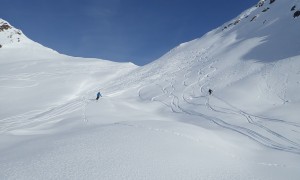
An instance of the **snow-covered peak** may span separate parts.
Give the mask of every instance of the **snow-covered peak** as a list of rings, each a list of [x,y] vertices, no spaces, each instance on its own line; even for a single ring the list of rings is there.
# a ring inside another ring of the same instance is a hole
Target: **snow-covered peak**
[[[32,43],[32,41],[30,39],[25,36],[21,30],[17,29],[11,25],[6,21],[2,19],[0,19],[0,46],[1,48],[10,47],[20,47],[25,43]]]
[[[0,18],[0,48],[3,50],[7,50],[6,52],[10,53],[11,54],[15,54],[11,51],[16,51],[16,49],[20,52],[19,54],[27,54],[29,53],[33,55],[33,56],[38,53],[41,52],[49,54],[58,54],[56,51],[42,45],[36,42],[35,42],[29,38],[20,30],[11,25],[10,23]],[[24,53],[21,53],[21,51],[24,51]]]
[[[26,36],[22,31],[18,29],[13,26],[8,22],[0,18],[0,63],[10,62],[14,61],[30,59],[34,58],[53,57],[60,56],[57,52],[38,43],[33,41]],[[8,59],[6,57],[12,57]]]

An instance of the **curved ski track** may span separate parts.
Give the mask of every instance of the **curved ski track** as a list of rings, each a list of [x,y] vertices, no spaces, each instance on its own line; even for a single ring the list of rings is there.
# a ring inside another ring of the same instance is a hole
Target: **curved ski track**
[[[298,132],[300,132],[300,124],[294,122],[290,122],[285,120],[254,115],[246,112],[234,106],[225,100],[213,95],[209,96],[207,92],[209,87],[208,82],[209,82],[208,77],[218,69],[213,66],[214,62],[209,65],[204,67],[197,72],[198,79],[192,83],[190,79],[192,73],[191,71],[187,71],[181,84],[184,88],[181,95],[177,93],[181,91],[176,91],[176,84],[180,84],[173,78],[169,81],[163,78],[163,83],[159,84],[151,85],[152,87],[156,86],[162,92],[149,100],[153,101],[157,101],[162,103],[171,109],[174,113],[182,113],[194,116],[198,116],[208,120],[221,127],[234,131],[250,138],[258,143],[273,149],[275,149],[293,153],[300,154],[300,141],[297,137],[299,136]],[[288,137],[277,129],[271,126],[271,123],[277,123],[283,129],[288,130],[289,134],[293,134],[292,136]],[[224,107],[220,107],[210,102],[211,98],[227,105]],[[144,100],[147,98],[143,98],[143,93],[144,89],[148,89],[149,86],[145,86],[139,90],[139,97]],[[211,113],[204,114],[208,109]],[[231,118],[239,120],[237,121],[231,120]],[[166,85],[164,87],[160,84]]]

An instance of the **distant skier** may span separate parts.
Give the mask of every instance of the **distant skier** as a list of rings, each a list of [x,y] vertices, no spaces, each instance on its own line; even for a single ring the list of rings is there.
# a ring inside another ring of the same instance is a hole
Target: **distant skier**
[[[208,91],[210,96],[212,94],[213,90],[209,89]]]
[[[98,100],[101,96],[102,98],[101,92],[100,94],[100,90],[97,94],[96,100]]]

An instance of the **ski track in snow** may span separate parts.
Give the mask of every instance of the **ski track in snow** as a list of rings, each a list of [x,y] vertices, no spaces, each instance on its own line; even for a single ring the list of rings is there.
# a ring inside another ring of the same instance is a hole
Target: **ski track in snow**
[[[173,92],[181,92],[176,90],[175,84],[180,84],[173,79],[171,81],[163,80],[166,82],[160,83],[167,85],[163,87],[159,84],[149,85],[153,87],[155,86],[160,89],[161,94],[159,94],[151,98],[151,101],[158,101],[170,108],[173,113],[182,113],[194,116],[198,116],[206,119],[222,127],[236,132],[246,136],[258,143],[273,149],[280,150],[293,153],[300,154],[300,142],[298,138],[295,138],[300,130],[300,124],[280,119],[264,117],[250,114],[232,105],[228,102],[214,95],[208,96],[208,77],[218,69],[212,65],[215,63],[211,63],[211,64],[201,69],[197,72],[198,77],[196,81],[191,82],[191,71],[187,71],[181,84],[184,88],[181,95],[176,94]],[[266,126],[269,123],[279,123],[281,128],[287,130],[294,135],[291,137],[287,137],[279,132],[278,129]],[[281,93],[282,97],[278,96],[285,104],[286,100],[286,89],[288,82],[288,77],[286,74],[283,88]],[[220,107],[210,102],[210,98],[219,101],[223,104],[226,104],[226,107]],[[145,86],[139,89],[139,97],[144,100],[148,99],[143,97],[143,91],[149,87],[149,86]],[[209,109],[213,114],[203,114],[201,108]],[[230,119],[231,117],[240,119],[236,123]],[[221,115],[231,116],[226,118]],[[243,119],[248,123],[243,123]]]
[[[133,124],[126,122],[117,122],[119,123],[115,123],[112,125],[117,125],[126,126],[134,128],[143,129],[150,131],[162,133],[172,134],[172,135],[185,138],[188,140],[193,141],[196,143],[201,143],[202,146],[203,144],[202,140],[194,136],[187,135],[173,130],[169,130],[160,128],[156,128],[142,125],[138,124]],[[249,161],[249,159],[244,159],[243,157],[239,156],[237,156],[229,152],[223,151],[221,151],[219,152],[227,156],[236,160],[253,164],[256,164],[264,166],[268,166],[288,168],[299,168],[294,166],[289,166],[282,164],[275,163],[261,162],[253,161]],[[208,144],[205,146],[211,149],[219,151],[216,149],[218,148]]]
[[[224,128],[229,129],[244,135],[265,146],[275,149],[300,154],[300,144],[299,139],[287,137],[271,127],[266,126],[269,122],[276,123],[280,123],[280,128],[289,129],[292,134],[297,134],[292,137],[297,137],[300,128],[300,124],[295,123],[284,120],[253,115],[242,110],[230,104],[229,102],[214,95],[208,97],[207,93],[209,86],[209,77],[218,70],[214,65],[218,60],[209,62],[207,58],[203,56],[200,58],[194,57],[202,68],[195,73],[187,69],[192,63],[186,61],[186,65],[178,69],[178,71],[186,71],[181,82],[175,79],[175,75],[168,78],[164,77],[161,83],[156,83],[145,86],[139,89],[139,97],[145,101],[149,98],[143,98],[143,90],[152,87],[159,89],[159,93],[151,97],[150,101],[156,101],[160,102],[169,108],[175,113],[182,113],[194,116],[198,116],[206,119]],[[63,104],[43,110],[32,111],[27,113],[2,119],[0,121],[2,125],[0,128],[0,133],[8,132],[24,128],[34,128],[49,123],[60,121],[60,116],[68,114],[80,109],[82,110],[82,118],[84,123],[88,123],[86,109],[90,101],[87,97],[92,93],[96,92],[97,88],[94,88],[81,97],[67,103]],[[47,76],[53,76],[53,74],[38,73],[34,74],[24,74],[9,76],[1,76],[0,81],[13,80],[22,80],[26,81],[34,77]],[[288,77],[286,74],[282,93],[283,95],[281,99],[286,100],[285,93],[288,82]],[[225,107],[221,107],[212,103],[211,98],[227,105]],[[212,113],[204,114],[205,110],[209,109]],[[229,118],[238,119],[241,121],[234,121]],[[183,88],[183,91],[177,90],[177,88]],[[222,117],[225,114],[231,118]],[[177,93],[182,91],[182,95]],[[193,80],[194,75],[197,77]],[[247,123],[242,121],[244,119]]]
[[[68,103],[56,106],[43,110],[37,110],[14,116],[2,119],[0,121],[1,122],[0,133],[3,133],[21,129],[28,128],[34,128],[40,126],[38,125],[43,125],[48,124],[62,120],[59,117],[63,115],[69,114],[79,109],[81,109],[86,106],[86,101],[79,98],[78,99],[68,102]],[[85,114],[84,112],[83,117],[84,115],[84,121],[86,121]]]
[[[188,151],[183,152],[203,162],[204,170],[212,175],[206,176],[195,166],[195,171],[207,179],[245,179],[257,179],[235,170],[235,166],[229,168],[216,166],[215,161],[222,160],[219,155],[223,155],[239,161],[236,166],[241,166],[255,175],[265,175],[260,179],[299,179],[299,167],[296,161],[300,154],[300,125],[296,110],[299,106],[299,96],[300,80],[298,39],[299,18],[292,17],[294,11],[299,11],[299,0],[284,5],[285,1],[265,2],[263,7],[252,7],[237,18],[210,32],[197,40],[181,44],[157,60],[128,74],[122,75],[123,67],[110,75],[112,69],[116,70],[117,66],[104,63],[100,64],[83,60],[74,64],[78,60],[54,55],[47,58],[47,51],[38,52],[41,47],[33,45],[32,52],[37,51],[37,57],[41,56],[46,59],[32,60],[30,51],[16,52],[16,56],[4,55],[2,70],[0,77],[0,90],[4,90],[3,100],[12,106],[6,94],[23,91],[34,95],[35,92],[50,92],[51,88],[44,87],[47,81],[54,87],[69,81],[66,85],[76,91],[72,94],[66,90],[70,96],[57,96],[52,102],[61,102],[53,105],[42,104],[39,109],[24,108],[32,111],[8,117],[4,116],[0,121],[0,134],[4,134],[4,153],[3,160],[4,174],[19,175],[30,168],[33,173],[45,175],[48,171],[44,167],[58,168],[58,173],[90,176],[89,172],[106,172],[110,178],[117,177],[113,172],[116,168],[127,177],[138,176],[142,171],[132,175],[132,171],[122,168],[121,162],[128,166],[138,164],[131,158],[137,142],[122,141],[124,149],[115,140],[121,136],[127,134],[126,141],[138,136],[143,144],[150,150],[147,154],[142,153],[150,162],[142,161],[142,170],[155,170],[156,157],[149,159],[151,149],[159,143],[164,148],[163,141],[159,142],[156,138],[166,137],[168,141],[184,140],[182,142],[193,141],[192,145],[202,145],[198,147],[208,147],[208,151],[197,151],[207,153],[209,162],[214,159],[211,164],[213,171],[206,167],[208,163]],[[9,135],[30,135],[46,133],[51,130],[60,132],[65,130],[68,121],[79,121],[78,126],[93,125],[96,118],[107,126],[118,127],[114,129],[97,129],[109,138],[99,138],[101,134],[91,131],[90,127],[79,133],[73,128],[71,134],[46,138],[55,141],[46,155],[43,149],[49,141],[39,144],[40,140],[29,142],[24,149],[17,142],[6,159],[6,154],[10,149],[5,149],[6,142],[10,147],[10,139],[20,139]],[[140,111],[134,101],[137,95],[140,101],[151,101],[163,104],[166,108],[153,113],[154,121],[147,115],[161,106],[150,105],[147,111],[131,115],[127,115],[127,110]],[[219,128],[221,132],[212,130],[216,137],[216,141],[209,133],[203,132],[206,136],[201,136],[198,129],[182,127],[182,123],[198,126],[205,120],[210,123],[203,123]],[[93,102],[98,102],[91,98],[101,88],[102,93],[109,97],[114,97],[112,101],[102,101],[105,113],[104,118]],[[71,149],[75,155],[65,157],[69,161],[83,166],[67,168],[62,157],[69,154]],[[113,161],[102,164],[98,158],[95,164],[83,162],[93,160],[101,154]],[[176,115],[165,121],[161,115],[166,109]],[[239,146],[241,141],[247,139],[252,142],[249,148]],[[120,116],[112,117],[109,111],[116,112],[125,106],[129,109],[122,109]],[[164,166],[168,166],[164,158],[165,153],[172,153],[163,150],[159,152]],[[223,140],[220,136],[229,132],[229,138],[222,147]],[[151,145],[147,140],[156,135],[160,135],[152,139],[156,143]],[[175,167],[183,162],[174,161],[170,167]],[[217,94],[208,95],[208,89],[213,89]],[[181,177],[188,178],[189,172],[183,172]],[[6,107],[6,113],[14,113],[9,108],[15,107]],[[180,124],[176,125],[176,118],[181,118]],[[253,143],[266,148],[252,147]],[[50,164],[42,167],[45,159]],[[29,155],[36,152],[37,159]],[[55,146],[62,142],[66,147]],[[59,164],[55,166],[51,163],[57,160]],[[193,169],[189,160],[187,168]],[[108,80],[102,77],[109,73]],[[16,38],[9,41],[12,46]],[[179,170],[175,170],[166,172],[171,174]],[[159,171],[152,174],[159,177]],[[100,147],[107,147],[106,152]],[[17,106],[25,106],[20,102]],[[296,10],[290,10],[293,5]],[[221,95],[218,90],[224,90]],[[122,100],[129,100],[123,104]],[[253,105],[257,99],[257,106]],[[57,142],[61,137],[63,141]],[[286,153],[272,151],[278,150]],[[143,174],[144,178],[150,177]],[[33,174],[28,172],[29,177]],[[281,12],[280,7],[284,7]]]
[[[88,121],[86,111],[88,104],[96,99],[89,98],[96,92],[101,88],[96,87],[86,92],[83,96],[62,104],[53,106],[43,110],[36,110],[17,115],[5,118],[0,120],[1,124],[0,130],[0,134],[10,132],[12,132],[28,128],[32,129],[49,124],[61,121],[62,119],[59,117],[72,113],[76,111],[81,110],[82,121],[87,125]],[[37,75],[26,74],[31,77]],[[23,78],[26,76],[20,76]],[[16,77],[20,77],[19,75]]]
[[[15,75],[10,75],[0,76],[0,87],[5,88],[28,88],[33,87],[38,85],[37,81],[32,79],[39,77],[37,78],[39,78],[47,76],[53,76],[52,74],[48,73],[38,72],[40,73],[23,73]],[[13,85],[10,85],[11,84]]]

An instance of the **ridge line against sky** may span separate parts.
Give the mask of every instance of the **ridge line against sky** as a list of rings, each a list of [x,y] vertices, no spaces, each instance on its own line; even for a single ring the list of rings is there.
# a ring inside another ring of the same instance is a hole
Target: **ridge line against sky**
[[[29,38],[61,53],[73,56],[87,57],[91,57],[123,62],[130,61],[138,65],[144,65],[160,57],[168,51],[181,43],[189,41],[200,37],[211,30],[220,26],[256,4],[259,0],[251,0],[247,1],[233,0],[224,1],[224,0],[207,1],[199,0],[154,0],[150,1],[136,0],[44,0],[1,0],[0,3],[2,7],[0,18],[2,18],[17,28],[22,30]]]

